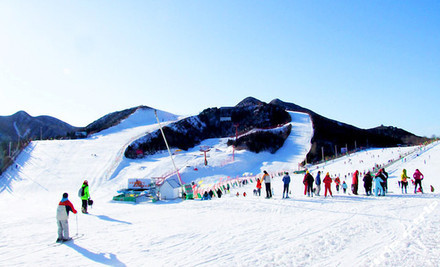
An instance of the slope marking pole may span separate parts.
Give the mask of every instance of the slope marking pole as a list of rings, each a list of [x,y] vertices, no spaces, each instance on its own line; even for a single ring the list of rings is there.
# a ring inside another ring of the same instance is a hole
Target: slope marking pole
[[[176,166],[173,158],[168,144],[159,119],[157,114],[157,110],[154,110],[157,121],[161,132],[165,143],[170,157],[177,174],[180,184],[183,185],[183,183],[179,172]]]

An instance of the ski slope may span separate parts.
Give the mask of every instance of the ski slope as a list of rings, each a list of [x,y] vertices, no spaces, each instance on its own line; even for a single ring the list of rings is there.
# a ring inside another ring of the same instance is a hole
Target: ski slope
[[[362,185],[358,196],[336,192],[333,184],[334,197],[308,197],[303,195],[302,175],[291,175],[291,199],[281,199],[282,186],[281,177],[273,176],[274,197],[270,199],[253,195],[254,183],[232,189],[230,194],[209,201],[191,200],[160,201],[155,203],[128,204],[110,201],[118,188],[126,187],[128,178],[156,177],[172,171],[170,159],[165,152],[140,160],[131,160],[121,157],[125,147],[139,136],[158,129],[151,111],[138,111],[119,125],[84,140],[46,141],[33,142],[17,159],[17,163],[0,177],[0,266],[206,266],[324,266],[438,266],[440,259],[440,245],[438,194],[429,192],[429,184],[440,190],[440,146],[436,143],[422,149],[414,147],[406,148],[371,149],[316,166],[309,166],[314,176],[318,170],[340,176],[342,180],[356,169],[363,171],[377,164],[384,164],[410,153],[387,168],[390,175],[389,186],[391,193],[384,197],[366,197]],[[206,167],[203,163],[203,156],[198,147],[188,151],[176,151],[174,158],[185,182],[196,181],[201,184],[208,184],[224,177],[235,177],[246,173],[261,174],[263,169],[273,173],[296,170],[310,148],[313,131],[309,115],[291,112],[293,131],[282,148],[274,154],[236,151],[235,160],[231,161],[232,151],[226,145],[227,139],[209,139],[200,144],[212,146]],[[70,214],[70,235],[83,234],[81,238],[59,246],[53,246],[57,235],[55,212],[63,192],[67,192],[76,209],[81,209],[77,192],[84,179],[89,180],[91,195],[95,203],[89,214]],[[401,194],[396,181],[404,167],[410,176],[418,167],[426,177],[423,183],[426,194],[413,194],[411,184],[407,195]],[[174,121],[178,117],[160,112],[161,121]],[[346,177],[349,186],[352,177]]]

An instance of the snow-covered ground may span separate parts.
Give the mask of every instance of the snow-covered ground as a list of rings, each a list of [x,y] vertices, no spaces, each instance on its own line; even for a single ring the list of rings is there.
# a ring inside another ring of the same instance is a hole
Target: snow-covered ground
[[[319,170],[340,176],[342,180],[356,169],[362,172],[378,164],[385,164],[392,160],[397,161],[386,169],[390,175],[389,184],[391,193],[384,197],[366,197],[362,185],[358,196],[334,192],[333,198],[303,196],[302,175],[292,175],[291,199],[282,199],[282,178],[275,175],[273,179],[274,198],[268,199],[252,195],[255,183],[231,189],[231,194],[208,201],[192,200],[134,204],[118,203],[111,200],[117,189],[127,186],[127,178],[157,177],[173,171],[168,154],[164,152],[141,160],[131,160],[123,158],[125,147],[143,134],[158,129],[152,111],[139,111],[119,125],[84,140],[48,141],[34,142],[17,158],[17,164],[2,175],[0,181],[0,266],[99,266],[103,265],[118,266],[295,266],[440,266],[440,226],[439,195],[429,191],[430,184],[440,191],[440,147],[436,143],[422,149],[414,147],[404,148],[373,149],[356,153],[318,166],[310,166],[313,176]],[[211,184],[223,178],[240,176],[245,173],[261,174],[263,169],[273,173],[296,170],[310,148],[310,142],[313,132],[310,118],[305,114],[292,112],[292,132],[284,146],[276,154],[235,151],[235,161],[231,160],[232,150],[226,146],[227,139],[211,139],[200,144],[212,146],[206,167],[199,147],[176,153],[174,158],[185,182],[195,181],[199,184]],[[77,192],[84,179],[89,180],[91,195],[95,203],[89,214],[70,215],[70,235],[81,234],[82,238],[54,247],[57,234],[55,212],[63,192],[67,192],[76,209],[81,209]],[[414,194],[412,184],[407,195],[401,193],[396,181],[404,167],[411,176],[417,167],[425,176],[423,183],[425,194]],[[161,120],[177,120],[176,116],[160,112]],[[346,178],[350,187],[351,176]]]

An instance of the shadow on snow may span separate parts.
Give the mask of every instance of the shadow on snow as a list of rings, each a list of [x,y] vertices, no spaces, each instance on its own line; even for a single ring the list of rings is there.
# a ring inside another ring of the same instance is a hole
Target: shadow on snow
[[[133,223],[129,222],[123,221],[111,218],[109,216],[103,215],[97,215],[91,214],[91,215],[96,217],[100,219],[106,221],[119,223],[132,225],[131,224]]]
[[[73,249],[79,253],[93,261],[103,264],[111,266],[126,266],[126,265],[117,259],[116,255],[115,255],[111,253],[95,253],[88,250],[75,244],[74,242],[73,242],[66,243],[67,246]]]

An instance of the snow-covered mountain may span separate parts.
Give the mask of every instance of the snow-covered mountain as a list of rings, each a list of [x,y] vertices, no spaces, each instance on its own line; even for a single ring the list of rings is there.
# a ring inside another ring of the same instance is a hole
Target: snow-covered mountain
[[[255,128],[273,127],[279,124],[285,124],[288,117],[286,110],[308,113],[313,123],[314,133],[312,141],[312,147],[307,156],[307,162],[315,162],[322,159],[323,149],[327,158],[341,153],[340,149],[354,150],[361,147],[387,147],[399,145],[413,145],[422,143],[428,140],[427,138],[419,137],[403,130],[392,127],[379,127],[371,129],[362,129],[326,118],[308,109],[276,99],[268,104],[249,96],[233,107],[210,108],[203,111],[198,115],[186,118],[176,122],[164,129],[172,146],[186,150],[200,144],[202,140],[235,135],[234,131],[249,131]],[[99,132],[117,125],[122,121],[140,109],[149,110],[153,109],[144,105],[119,111],[113,112],[97,120],[82,128],[73,127],[54,118],[43,116],[33,118],[24,112],[20,112],[11,116],[0,117],[0,170],[4,170],[4,165],[8,166],[8,160],[4,160],[8,153],[9,141],[14,138],[24,140],[46,138],[76,138],[80,136]],[[256,152],[264,150],[275,152],[284,144],[285,136],[257,133],[256,136],[238,140],[237,147]],[[157,131],[136,141],[125,152],[126,156],[133,158],[138,156],[137,150],[147,154],[153,154],[166,148]],[[174,121],[177,116],[169,114]],[[143,140],[150,140],[143,144]],[[234,144],[230,140],[230,145]]]
[[[351,174],[355,169],[363,172],[377,165],[385,166],[389,174],[389,194],[384,197],[366,197],[361,186],[359,195],[338,193],[333,185],[333,197],[308,197],[303,194],[302,174],[293,174],[311,149],[313,126],[310,115],[299,112],[290,112],[292,129],[282,148],[275,153],[263,152],[257,154],[243,150],[233,152],[225,138],[214,138],[202,141],[200,145],[211,147],[205,167],[204,158],[198,146],[186,151],[174,150],[174,160],[181,172],[184,182],[194,182],[200,188],[210,188],[219,182],[245,175],[250,180],[248,185],[231,187],[230,193],[210,201],[190,200],[185,201],[177,200],[132,204],[113,202],[112,198],[118,189],[126,187],[128,178],[158,177],[174,171],[167,152],[155,154],[142,159],[128,159],[123,156],[126,147],[146,133],[156,131],[158,126],[152,109],[138,109],[118,124],[82,139],[70,140],[34,141],[17,158],[15,164],[0,176],[0,265],[23,266],[61,265],[66,266],[171,266],[213,266],[237,265],[242,266],[270,265],[285,266],[354,266],[437,266],[440,261],[438,222],[440,218],[437,191],[440,187],[440,147],[437,142],[424,147],[402,147],[369,149],[318,165],[307,166],[315,177],[318,171],[337,175],[351,185]],[[70,215],[70,234],[82,237],[62,245],[54,245],[57,234],[55,215],[57,206],[64,192],[69,193],[69,198],[79,211],[80,204],[77,192],[84,179],[89,180],[91,196],[95,203],[88,214]],[[425,194],[414,194],[410,185],[408,194],[402,194],[397,182],[404,167],[411,175],[417,167],[425,176],[423,183]],[[252,195],[256,185],[251,178],[259,177],[264,169],[272,175],[273,199]],[[278,174],[288,170],[292,178],[290,199],[282,199],[282,180]],[[167,113],[158,111],[159,119],[164,126],[180,119]],[[430,192],[430,184],[436,189],[434,193]]]

